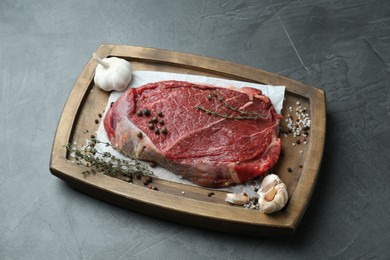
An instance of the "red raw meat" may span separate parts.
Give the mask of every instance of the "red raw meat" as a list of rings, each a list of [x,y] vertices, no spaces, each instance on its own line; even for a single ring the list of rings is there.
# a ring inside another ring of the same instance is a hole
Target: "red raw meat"
[[[281,141],[277,136],[276,128],[281,117],[275,110],[268,97],[262,95],[261,91],[250,87],[239,89],[231,87],[225,88],[179,81],[162,81],[154,83],[147,84],[139,88],[131,88],[120,96],[107,113],[104,124],[110,142],[117,150],[126,155],[140,159],[153,161],[165,168],[190,180],[199,185],[209,187],[225,187],[235,183],[241,183],[265,174],[277,162],[282,146]],[[140,115],[140,111],[144,112],[147,108],[150,113]],[[155,133],[158,128],[160,133]]]

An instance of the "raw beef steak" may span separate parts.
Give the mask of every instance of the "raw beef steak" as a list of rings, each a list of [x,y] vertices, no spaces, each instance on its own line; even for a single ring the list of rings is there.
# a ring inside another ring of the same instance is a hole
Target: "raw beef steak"
[[[120,96],[107,113],[104,122],[104,126],[111,144],[119,151],[124,154],[135,158],[153,161],[165,168],[190,180],[199,185],[209,187],[223,187],[236,183],[241,183],[264,174],[277,162],[281,149],[281,140],[277,137],[276,128],[281,117],[275,110],[268,97],[262,95],[260,90],[247,87],[242,89],[217,87],[208,85],[203,85],[180,81],[162,81],[154,83],[147,84],[139,88],[131,88]]]

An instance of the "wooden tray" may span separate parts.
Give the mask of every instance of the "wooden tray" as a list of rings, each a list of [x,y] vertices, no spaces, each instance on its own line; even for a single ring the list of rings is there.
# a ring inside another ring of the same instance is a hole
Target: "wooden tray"
[[[68,143],[76,143],[81,146],[89,136],[97,130],[98,126],[95,121],[105,108],[109,94],[94,86],[93,79],[97,63],[91,59],[79,76],[69,96],[60,119],[53,145],[50,166],[52,174],[62,179],[79,191],[122,207],[167,220],[220,231],[257,236],[264,236],[291,233],[296,229],[307,207],[316,182],[324,147],[326,120],[325,95],[323,91],[283,77],[257,69],[224,61],[194,55],[163,50],[139,47],[114,45],[103,45],[95,52],[101,57],[113,56],[123,58],[131,62],[135,70],[151,70],[208,76],[274,85],[286,85],[286,98],[282,112],[285,117],[289,114],[288,107],[295,108],[297,100],[302,107],[306,107],[311,119],[311,126],[306,144],[292,145],[297,139],[290,135],[281,134],[283,145],[282,155],[272,172],[279,176],[287,186],[289,194],[289,202],[283,211],[268,216],[257,210],[252,210],[239,206],[231,206],[224,201],[226,193],[220,190],[214,191],[214,196],[208,196],[210,190],[203,188],[154,179],[153,184],[159,187],[157,191],[146,188],[141,181],[131,183],[101,174],[89,175],[85,177],[80,173],[86,169],[70,161],[64,145]],[[284,119],[280,124],[285,125]]]

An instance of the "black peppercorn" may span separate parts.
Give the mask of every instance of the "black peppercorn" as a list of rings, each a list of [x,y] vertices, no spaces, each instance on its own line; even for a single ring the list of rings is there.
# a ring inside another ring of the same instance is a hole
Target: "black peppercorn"
[[[169,132],[168,131],[166,127],[164,127],[161,129],[161,133],[165,135]]]
[[[163,113],[160,111],[156,114],[160,117],[163,117]]]
[[[153,182],[152,176],[151,178],[150,176],[148,177],[147,178],[143,180],[143,183],[145,186]]]
[[[149,123],[148,128],[152,130],[154,129],[154,125],[151,123]]]
[[[139,109],[136,113],[137,116],[143,116],[143,112],[140,110]]]
[[[150,114],[151,114],[149,109],[145,109],[144,112],[145,117],[146,116],[150,116]]]
[[[157,163],[152,161],[152,162],[149,163],[150,167],[154,168],[157,167]]]

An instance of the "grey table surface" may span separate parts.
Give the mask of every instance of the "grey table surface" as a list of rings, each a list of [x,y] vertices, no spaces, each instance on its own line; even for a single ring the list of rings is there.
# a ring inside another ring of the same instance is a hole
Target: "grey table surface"
[[[75,1],[36,1],[2,0],[0,4],[0,206],[0,259],[261,259],[266,258],[317,259],[390,259],[390,76],[390,1],[347,0],[343,1],[311,1],[307,0],[285,1],[188,1],[122,1]],[[276,73],[324,89],[327,99],[327,134],[325,151],[318,181],[312,199],[297,231],[293,236],[273,238],[255,238],[215,232],[177,224],[146,216],[105,203],[77,192],[49,172],[50,153],[58,120],[71,88],[91,55],[101,44],[120,44],[159,48],[202,55],[234,62]]]

